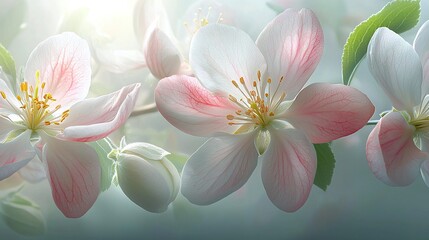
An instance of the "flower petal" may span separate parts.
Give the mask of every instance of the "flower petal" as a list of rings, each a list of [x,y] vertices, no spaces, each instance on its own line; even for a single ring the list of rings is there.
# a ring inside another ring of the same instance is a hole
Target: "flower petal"
[[[271,143],[263,157],[262,174],[262,178],[265,189],[270,200],[280,209],[287,212],[293,212],[301,208],[307,199],[314,181],[317,165],[317,159],[315,150],[313,146],[306,136],[299,130],[288,128],[271,131]]]
[[[94,203],[100,191],[100,182],[101,172],[97,152],[84,143],[66,142],[45,135],[43,137],[46,143],[43,149],[43,160],[51,187],[54,200],[57,206],[66,217],[75,218],[80,217],[88,211]]]
[[[134,28],[137,39],[142,44],[146,38],[153,23],[156,22],[156,26],[158,27],[169,35],[173,32],[170,25],[168,16],[164,6],[163,5],[162,1],[156,0],[138,0],[135,5],[134,20]]]
[[[12,113],[16,113],[21,105],[17,99],[15,95],[8,86],[4,80],[0,79],[0,91],[2,91],[5,95],[6,99],[2,96],[0,96],[0,113],[6,113],[5,115]]]
[[[163,149],[157,146],[148,143],[142,142],[134,142],[136,143],[132,143],[128,144],[121,149],[121,153],[125,153],[125,154],[138,156],[142,158],[143,159],[156,160],[160,160],[164,158],[166,156],[170,154],[170,153]]]
[[[422,177],[426,185],[429,187],[429,161],[427,160],[423,162],[421,166],[421,169],[420,169]]]
[[[429,21],[426,21],[420,28],[416,36],[414,41],[413,46],[415,50],[419,56],[423,67],[423,72],[422,93],[421,91],[422,95],[423,96],[429,93],[429,38]]]
[[[403,186],[411,184],[419,173],[420,166],[423,161],[429,158],[428,154],[419,150],[415,145],[413,140],[414,128],[407,123],[399,112],[391,112],[382,118],[370,134],[366,146],[366,153],[370,168],[378,179],[389,185],[396,186]]]
[[[43,164],[39,158],[40,157],[35,156],[32,160],[28,162],[28,164],[19,170],[19,173],[22,178],[29,182],[34,183],[40,182],[46,178],[46,173]]]
[[[25,79],[30,85],[35,86],[36,80],[36,72],[40,70],[40,82],[46,82],[45,93],[51,93],[54,98],[57,99],[56,103],[64,107],[68,107],[72,104],[85,98],[88,93],[91,81],[91,60],[90,51],[87,42],[73,33],[64,33],[62,34],[53,36],[40,43],[33,51],[28,59],[25,71]]]
[[[2,142],[0,145],[0,181],[10,176],[17,171],[26,165],[36,154],[33,148],[30,143],[31,131],[27,130],[22,133],[13,139],[7,142]]]
[[[207,90],[200,84],[196,78],[182,75],[178,75],[162,79],[158,84],[155,90],[155,99],[159,112],[173,125],[186,133],[198,136],[209,136],[216,132],[232,132],[233,128],[228,123],[227,115],[234,113],[235,109],[228,99],[221,96],[217,96]]]
[[[370,100],[362,93],[354,88],[338,84],[320,83],[310,85],[302,90],[298,95],[290,107],[282,117],[296,128],[304,131],[312,143],[324,143],[352,134],[364,126],[374,113],[374,107]]]
[[[177,74],[179,73],[182,62],[181,55],[179,51],[168,36],[164,32],[158,28],[155,28],[150,34],[148,38],[145,43],[144,49],[144,53],[147,65],[149,69],[154,76],[159,79]]]
[[[387,28],[382,27],[378,29],[373,36],[368,47],[368,63],[370,71],[378,83],[383,89],[386,94],[391,100],[395,108],[399,110],[405,110],[411,113],[414,106],[420,103],[421,97],[422,73],[422,68],[419,57],[410,44],[406,42],[403,38]]]
[[[74,105],[70,108],[70,114],[60,126],[66,127],[61,135],[60,133],[57,137],[71,141],[87,142],[88,141],[95,141],[105,137],[120,127],[127,119],[133,110],[140,86],[140,84],[133,84],[122,88],[122,89],[113,93],[95,98],[86,99]]]
[[[257,44],[267,62],[268,74],[273,80],[277,80],[284,76],[284,82],[280,86],[280,92],[286,92],[288,99],[293,99],[307,81],[319,62],[323,51],[323,32],[319,22],[316,16],[311,10],[305,9],[298,11],[294,9],[287,9],[270,22],[261,33],[257,40]]]
[[[11,131],[20,127],[22,127],[17,125],[10,120],[5,117],[4,117],[0,115],[0,141],[4,141],[7,136]]]
[[[239,81],[240,77],[243,77],[249,89],[253,81],[257,80],[257,75],[259,70],[263,74],[266,68],[266,64],[263,56],[253,41],[246,33],[239,29],[221,24],[210,24],[200,29],[195,35],[191,44],[190,51],[190,63],[197,77],[205,87],[213,92],[223,93],[227,97],[229,93],[240,98],[241,94],[236,87],[232,84],[231,80]]]
[[[227,135],[211,138],[198,149],[190,158],[184,167],[182,175],[182,185],[181,192],[190,202],[200,205],[207,205],[215,202],[225,197],[238,189],[245,184],[257,165],[258,154],[254,145],[254,133],[239,135]]]

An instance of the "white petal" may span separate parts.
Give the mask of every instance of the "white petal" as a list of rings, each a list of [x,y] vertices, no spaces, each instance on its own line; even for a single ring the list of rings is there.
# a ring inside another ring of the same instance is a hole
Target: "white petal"
[[[60,126],[65,127],[64,132],[58,135],[59,138],[74,141],[86,142],[89,141],[94,141],[105,137],[120,127],[127,119],[133,110],[140,86],[140,84],[134,84],[124,87],[120,90],[113,93],[95,98],[87,99],[73,105],[70,109],[70,114]]]
[[[369,165],[375,176],[380,180],[389,185],[396,186],[405,186],[410,184],[415,180],[418,175],[420,167],[423,161],[429,159],[429,154],[418,149],[413,140],[415,133],[415,127],[407,123],[401,113],[397,112],[391,112],[383,117],[370,134],[366,146],[366,153]]]
[[[87,42],[73,33],[65,33],[53,36],[40,43],[33,51],[30,55],[26,65],[24,80],[34,87],[36,82],[36,72],[40,70],[40,82],[46,82],[45,93],[51,93],[56,100],[55,104],[59,104],[63,107],[67,107],[74,103],[83,99],[87,96],[91,81],[91,59],[89,47]]]
[[[211,138],[198,149],[190,158],[184,167],[182,175],[182,193],[190,202],[200,205],[207,205],[215,202],[227,196],[238,189],[245,184],[257,165],[258,154],[254,144],[254,133],[239,135],[227,135]]]
[[[137,143],[132,143],[127,145],[122,149],[121,150],[122,153],[130,154],[140,156],[141,158],[155,160],[160,160],[166,156],[170,154],[170,153],[159,147],[148,143],[140,142],[135,142]]]
[[[95,150],[85,143],[65,142],[45,135],[43,137],[46,143],[43,149],[42,157],[44,162],[50,183],[54,200],[57,206],[62,212],[67,217],[73,218],[80,217],[86,213],[93,205],[100,191],[100,186],[101,170],[98,156]]]
[[[155,91],[155,99],[157,107],[159,111],[167,121],[182,131],[186,133],[198,136],[211,136],[215,133],[220,132],[226,132],[231,133],[235,131],[236,126],[230,126],[227,122],[231,122],[225,117],[229,114],[234,113],[237,109],[228,98],[214,94],[203,87],[197,79],[193,77],[182,75],[175,75],[161,80],[158,84]]]
[[[168,16],[164,6],[163,5],[162,1],[156,0],[138,0],[135,6],[134,19],[134,27],[135,33],[139,42],[142,43],[147,37],[148,32],[152,24],[156,21],[156,26],[161,29],[169,35],[173,33],[170,25]]]
[[[20,174],[22,178],[29,182],[34,183],[40,182],[46,178],[46,174],[44,166],[38,156],[35,156],[32,160],[28,162],[28,164],[19,170],[19,174]]]
[[[262,179],[268,196],[275,205],[282,210],[288,212],[293,212],[299,209],[306,201],[309,195],[315,176],[317,164],[317,159],[315,150],[313,146],[306,136],[301,131],[293,129],[281,129],[271,131],[271,142],[269,147],[263,157],[262,174]]]
[[[395,108],[399,110],[405,110],[411,113],[413,107],[420,103],[421,97],[422,73],[422,67],[418,56],[413,47],[398,35],[387,28],[379,28],[373,36],[368,47],[368,64],[371,72],[375,79],[382,88],[386,94],[391,100]]]
[[[237,88],[235,88],[231,81],[234,80],[239,82],[240,77],[243,77],[249,89],[253,81],[257,80],[258,71],[264,74],[266,68],[266,64],[262,54],[253,41],[246,33],[239,29],[221,24],[211,24],[200,29],[193,38],[190,49],[190,63],[197,77],[205,87],[214,92],[224,93],[225,95],[232,94],[240,98],[241,95]]]
[[[3,141],[9,132],[23,126],[19,126],[14,123],[8,119],[0,115],[0,141]]]
[[[159,79],[177,74],[179,73],[182,62],[181,55],[179,51],[170,38],[163,31],[156,27],[150,34],[145,42],[144,49],[144,53],[147,65],[149,69],[154,76]]]
[[[429,93],[429,21],[426,21],[421,27],[418,32],[415,38],[414,43],[413,45],[415,50],[419,56],[423,67],[423,74],[422,93],[421,91],[422,95],[423,96]]]
[[[0,79],[0,91],[1,91],[5,94],[6,98],[5,100],[1,95],[0,98],[0,113],[10,114],[11,113],[15,113],[19,111],[18,109],[23,104],[20,104],[15,95],[8,86],[4,80]]]
[[[298,11],[294,9],[287,9],[270,22],[261,33],[257,40],[257,44],[267,61],[268,75],[275,81],[284,76],[284,80],[280,86],[280,92],[287,92],[287,99],[293,99],[301,89],[315,69],[320,60],[323,50],[323,32],[319,22],[316,16],[311,10],[305,9]]]
[[[28,163],[36,154],[33,148],[30,143],[30,139],[31,131],[27,130],[16,137],[12,140],[7,142],[0,143],[0,180],[4,179],[10,176]]]

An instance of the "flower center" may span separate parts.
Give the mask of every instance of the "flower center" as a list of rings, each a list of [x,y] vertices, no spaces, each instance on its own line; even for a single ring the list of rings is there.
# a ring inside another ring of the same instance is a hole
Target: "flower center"
[[[58,125],[66,119],[69,115],[69,110],[63,111],[61,115],[55,115],[61,107],[58,103],[54,108],[50,107],[56,100],[51,93],[45,93],[44,91],[46,83],[40,81],[40,72],[36,70],[36,84],[34,87],[30,85],[25,81],[20,84],[20,92],[15,97],[19,102],[21,106],[16,106],[9,101],[4,91],[0,91],[2,98],[6,100],[16,111],[16,112],[24,122],[25,125],[30,129],[35,130],[41,127],[41,126]]]
[[[207,13],[204,15],[202,15],[202,13],[203,9],[201,8],[198,9],[197,12],[194,13],[194,17],[195,16],[192,21],[192,26],[189,26],[188,22],[184,22],[184,26],[191,36],[195,34],[198,30],[205,26],[209,24],[210,15],[212,8],[213,7],[208,7],[207,9]],[[216,23],[219,23],[223,21],[223,13],[219,13]]]
[[[273,89],[271,77],[267,79],[267,86],[262,89],[261,80],[261,74],[259,70],[257,74],[258,81],[253,81],[251,88],[248,88],[243,77],[240,77],[239,83],[232,79],[232,83],[241,93],[243,97],[239,99],[229,94],[229,100],[240,108],[233,114],[229,114],[225,117],[230,120],[229,125],[234,125],[253,124],[264,127],[268,125],[272,119],[274,119],[277,111],[281,103],[282,103],[286,96],[286,92],[279,93],[279,88],[283,81],[283,77],[280,78],[277,85]]]

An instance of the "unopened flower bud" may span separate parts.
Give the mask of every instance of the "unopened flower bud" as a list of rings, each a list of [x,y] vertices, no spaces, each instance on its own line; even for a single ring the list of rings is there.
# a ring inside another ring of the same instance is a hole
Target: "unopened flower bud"
[[[176,197],[178,193],[180,184],[180,177],[176,168],[165,156],[170,154],[166,151],[153,145],[146,143],[133,143],[123,147],[117,155],[117,162],[118,160],[117,171],[118,183],[128,198],[141,207],[148,211],[157,213],[166,211],[168,206]]]

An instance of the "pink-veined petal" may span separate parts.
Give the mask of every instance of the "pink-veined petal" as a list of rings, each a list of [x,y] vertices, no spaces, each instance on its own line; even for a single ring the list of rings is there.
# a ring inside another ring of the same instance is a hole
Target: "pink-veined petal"
[[[2,142],[0,145],[0,181],[10,176],[17,171],[26,165],[36,154],[33,148],[30,143],[31,131],[27,130],[22,133],[13,139],[7,142]]]
[[[268,77],[270,77],[275,81],[284,76],[284,81],[280,86],[280,92],[287,92],[287,99],[293,99],[307,81],[315,69],[322,55],[323,49],[323,32],[319,22],[316,16],[311,10],[305,9],[298,11],[294,9],[287,9],[270,22],[261,33],[257,40],[257,44],[267,62],[267,69]]]
[[[228,124],[229,120],[225,117],[229,114],[233,114],[236,109],[227,98],[213,94],[203,87],[196,78],[183,75],[178,75],[162,79],[158,84],[155,93],[155,100],[159,111],[172,125],[189,134],[200,136],[209,136],[217,132],[232,132],[233,128]]]
[[[324,143],[352,134],[364,126],[374,113],[374,106],[365,94],[351,87],[338,84],[320,83],[310,85],[302,90],[298,95],[290,107],[282,117],[292,124],[295,128],[303,130],[312,143]]]
[[[396,186],[403,186],[411,184],[419,173],[421,163],[425,160],[429,158],[428,154],[419,150],[415,145],[413,139],[414,127],[409,125],[399,112],[392,112],[383,117],[370,134],[366,146],[366,153],[370,168],[378,179],[389,185]]]
[[[39,44],[32,52],[27,62],[25,72],[25,80],[34,87],[36,82],[36,72],[40,70],[40,82],[46,82],[44,93],[50,93],[56,100],[56,104],[67,107],[74,103],[83,99],[87,96],[91,81],[91,60],[90,51],[87,42],[73,33],[64,33],[50,37]]]
[[[133,84],[122,88],[122,89],[113,93],[95,98],[86,99],[73,105],[70,109],[70,114],[60,126],[65,127],[63,133],[58,135],[57,137],[71,141],[85,142],[98,140],[107,136],[124,124],[133,110],[140,86],[140,84]]]
[[[403,38],[389,29],[384,27],[378,29],[373,36],[368,47],[368,63],[370,71],[378,83],[392,102],[394,107],[399,110],[404,110],[412,113],[413,107],[419,104],[421,100],[422,72],[422,68],[419,57],[410,44],[406,42]]]
[[[299,130],[289,128],[287,129],[278,129],[271,131],[271,142],[263,157],[262,174],[262,178],[265,189],[270,200],[280,209],[287,212],[293,212],[301,208],[308,198],[315,176],[317,165],[317,161],[315,149],[307,137]]]
[[[225,95],[232,94],[238,98],[242,98],[241,94],[231,81],[234,80],[239,83],[240,77],[243,77],[247,87],[251,88],[253,81],[257,81],[258,71],[264,74],[266,67],[266,63],[262,54],[253,41],[246,33],[239,29],[233,27],[220,24],[210,24],[200,29],[195,35],[192,41],[190,49],[190,63],[196,75],[203,85],[212,92],[221,93]]]
[[[258,154],[254,144],[254,133],[239,135],[228,135],[211,138],[198,149],[190,158],[183,169],[182,178],[182,185],[181,192],[190,202],[200,205],[207,205],[215,202],[227,196],[238,189],[245,184],[257,165]]]
[[[168,36],[168,35],[158,28],[155,28],[150,34],[145,42],[144,51],[147,66],[151,72],[156,78],[161,79],[165,77],[171,76],[179,73],[182,62],[181,55],[179,51]]]
[[[99,47],[95,49],[95,54],[99,64],[103,66],[107,71],[115,73],[123,73],[142,68],[146,67],[145,57],[142,52],[135,50],[115,50]]]
[[[414,41],[413,46],[420,58],[423,69],[423,79],[421,92],[422,96],[424,96],[429,93],[429,21],[426,21],[420,28],[416,36]]]
[[[63,141],[44,135],[43,137],[46,143],[43,149],[43,161],[45,164],[47,174],[51,187],[53,198],[57,206],[66,217],[75,218],[80,217],[88,211],[94,203],[97,198],[100,191],[100,185],[101,169],[99,163],[98,156],[95,150],[88,145],[84,143],[69,142]]]

